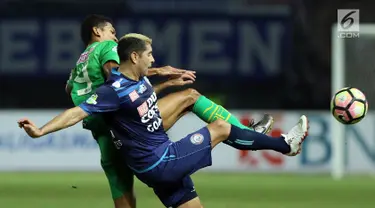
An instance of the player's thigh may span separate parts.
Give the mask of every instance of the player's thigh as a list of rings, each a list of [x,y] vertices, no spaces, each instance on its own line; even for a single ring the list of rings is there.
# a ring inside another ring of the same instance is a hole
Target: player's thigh
[[[189,208],[202,208],[196,191],[192,180],[189,175],[175,182],[171,183],[161,183],[153,187],[154,192],[165,206],[169,208],[170,207],[176,208],[179,207],[183,207],[188,208],[187,204],[190,205]]]
[[[100,149],[101,155],[101,165],[105,173],[109,183],[111,192],[113,199],[116,199],[124,196],[125,194],[129,199],[133,198],[134,193],[133,189],[134,183],[134,175],[132,171],[128,167],[120,158],[119,154],[112,142],[111,132],[107,131],[103,131],[99,132],[91,131],[98,144]]]
[[[163,119],[163,126],[165,130],[167,130],[180,118],[188,111],[188,108],[194,104],[200,95],[196,90],[190,88],[179,92],[172,93],[158,100],[158,105],[162,119]]]
[[[211,146],[210,134],[207,128],[205,127],[190,134],[176,142],[172,143],[170,147],[168,158],[163,160],[163,164],[171,175],[166,178],[165,180],[168,180],[168,178],[175,179],[183,178],[192,174],[202,168],[212,165]]]
[[[190,134],[178,141],[170,143],[170,144],[156,166],[150,170],[145,172],[136,172],[137,178],[149,186],[154,188],[157,184],[164,183],[174,183],[192,174],[198,170],[212,165],[211,146],[210,135],[208,129],[205,127]]]

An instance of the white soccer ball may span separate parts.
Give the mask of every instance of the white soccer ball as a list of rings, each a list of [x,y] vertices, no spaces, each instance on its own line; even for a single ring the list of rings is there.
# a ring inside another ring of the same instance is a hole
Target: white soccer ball
[[[365,96],[363,92],[356,88],[348,87],[340,90],[334,95],[331,101],[331,112],[334,117],[340,122],[344,124],[354,124],[359,122],[365,117],[368,110],[368,103]]]

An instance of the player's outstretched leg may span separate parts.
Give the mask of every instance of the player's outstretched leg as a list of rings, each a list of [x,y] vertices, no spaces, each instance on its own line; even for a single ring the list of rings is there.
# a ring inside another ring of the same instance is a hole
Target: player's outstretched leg
[[[146,182],[151,187],[153,187],[155,192],[166,207],[191,208],[202,207],[190,177],[188,176],[195,172],[212,164],[212,158],[211,151],[219,142],[225,142],[236,149],[247,150],[263,150],[268,149],[277,151],[290,156],[297,155],[301,150],[301,144],[307,135],[308,123],[306,116],[302,116],[299,122],[288,133],[279,138],[273,138],[257,132],[246,129],[242,129],[225,121],[218,119],[205,127],[190,134],[176,142],[171,143],[163,157],[160,164],[151,171],[140,174],[136,173],[138,178],[142,181]]]
[[[211,145],[213,149],[218,143],[223,142],[237,149],[244,150],[272,150],[291,156],[295,156],[301,152],[301,145],[304,140],[308,134],[308,118],[304,115],[300,117],[299,121],[287,134],[283,134],[280,138],[273,138],[266,135],[245,129],[242,129],[236,126],[230,124],[222,120],[218,120],[208,125],[207,127],[211,135]]]
[[[173,126],[175,122],[192,109],[193,114],[194,113],[205,122],[210,123],[218,119],[219,118],[224,120],[231,124],[243,129],[253,129],[258,132],[266,134],[272,129],[273,123],[273,117],[267,114],[257,123],[251,122],[249,127],[243,125],[240,121],[224,108],[210,100],[200,94],[197,90],[190,88],[179,92],[172,93],[162,98],[158,101],[158,106],[162,116],[164,129],[167,131],[169,128]]]

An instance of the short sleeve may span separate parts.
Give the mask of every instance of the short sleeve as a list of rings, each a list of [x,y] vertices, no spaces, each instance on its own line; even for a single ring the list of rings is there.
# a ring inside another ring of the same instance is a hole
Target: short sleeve
[[[84,102],[78,106],[81,108],[86,112],[91,115],[91,114],[100,113],[110,112],[118,110],[120,105],[119,98],[116,92],[109,86],[103,85],[97,89],[95,93]]]
[[[109,61],[115,61],[118,65],[119,63],[119,58],[117,52],[117,43],[113,41],[107,41],[101,44],[103,44],[104,45],[100,52],[100,56],[99,60],[101,65],[102,66]]]

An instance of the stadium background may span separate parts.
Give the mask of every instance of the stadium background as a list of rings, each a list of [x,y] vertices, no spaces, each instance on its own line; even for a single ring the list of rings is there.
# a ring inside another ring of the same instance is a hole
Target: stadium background
[[[351,174],[341,182],[331,181],[329,174],[332,160],[328,106],[331,95],[331,26],[336,20],[338,8],[358,8],[361,12],[361,22],[374,22],[373,1],[332,0],[328,1],[298,0],[164,0],[63,0],[2,0],[0,6],[0,207],[77,207],[112,207],[111,199],[104,175],[100,172],[98,151],[95,143],[87,132],[81,130],[79,125],[63,132],[52,134],[40,140],[32,140],[16,127],[16,119],[27,116],[41,125],[53,116],[72,105],[64,90],[65,83],[71,69],[83,48],[79,38],[79,23],[87,14],[100,13],[113,18],[119,35],[129,32],[141,32],[153,37],[157,66],[167,65],[196,70],[198,78],[193,87],[230,109],[245,123],[252,117],[258,117],[263,112],[273,113],[277,121],[273,132],[275,136],[288,129],[298,117],[300,112],[306,112],[311,120],[311,137],[305,145],[303,154],[296,158],[287,158],[271,152],[239,152],[223,146],[214,151],[214,166],[193,176],[205,207],[256,207],[260,208],[277,207],[373,207],[373,194],[375,190],[375,183],[372,177],[375,163],[374,119],[372,114],[357,126],[349,129],[346,147],[346,170]],[[172,138],[178,138],[204,124],[189,114],[169,132]],[[160,203],[148,188],[137,181],[136,188],[140,207],[161,207]]]

